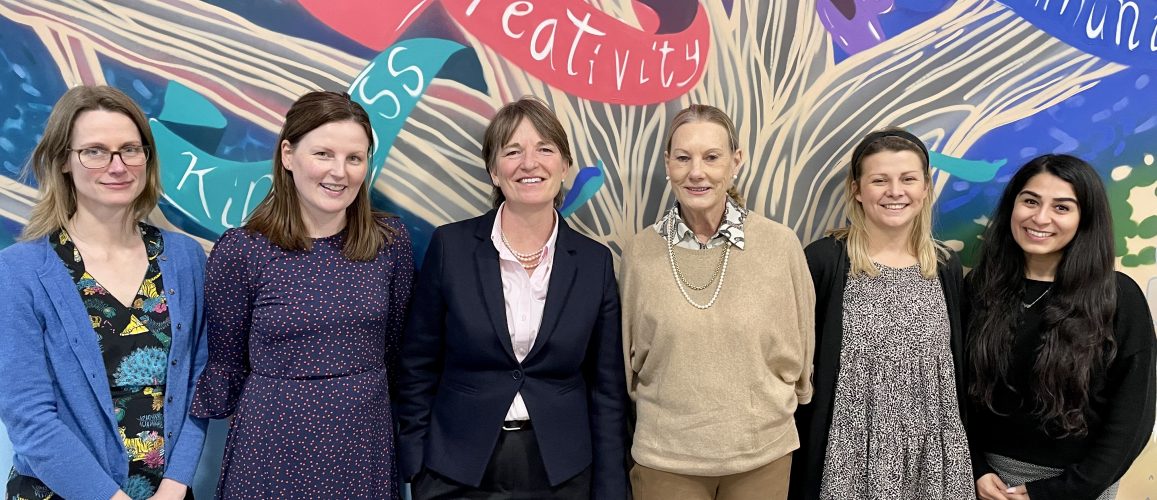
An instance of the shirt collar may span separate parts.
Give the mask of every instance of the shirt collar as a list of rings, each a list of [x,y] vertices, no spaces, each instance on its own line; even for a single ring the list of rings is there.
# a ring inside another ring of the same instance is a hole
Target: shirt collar
[[[678,203],[672,206],[665,214],[653,227],[663,238],[675,245],[701,249],[713,248],[727,242],[742,250],[744,246],[744,223],[749,211],[739,205],[732,199],[728,197],[725,204],[723,219],[715,234],[705,243],[700,243],[691,229],[686,224],[680,213]],[[673,235],[668,233],[669,226],[674,228]]]

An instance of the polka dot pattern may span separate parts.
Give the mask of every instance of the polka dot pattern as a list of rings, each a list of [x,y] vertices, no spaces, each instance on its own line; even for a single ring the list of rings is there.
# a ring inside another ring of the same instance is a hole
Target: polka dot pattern
[[[216,497],[220,498],[399,498],[394,455],[393,419],[388,386],[394,378],[399,341],[414,275],[409,233],[398,219],[384,219],[384,223],[398,230],[393,243],[382,249],[374,261],[354,262],[341,255],[344,233],[316,240],[309,252],[280,250],[262,235],[239,229],[228,230],[219,240],[209,259],[205,291],[209,332],[210,360],[197,386],[191,412],[200,417],[221,418],[233,416]]]

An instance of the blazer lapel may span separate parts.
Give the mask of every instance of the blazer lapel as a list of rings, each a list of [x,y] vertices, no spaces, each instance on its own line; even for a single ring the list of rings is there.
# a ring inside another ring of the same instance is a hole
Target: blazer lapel
[[[498,335],[501,343],[510,357],[516,360],[506,320],[505,303],[498,253],[490,239],[496,210],[493,210],[480,220],[475,235],[478,239],[475,254],[475,261],[481,295],[494,332]]]
[[[574,232],[562,219],[559,214],[559,226],[550,279],[540,327],[531,351],[526,359],[530,359],[543,349],[556,327],[561,316],[570,291],[575,281],[578,269],[576,252],[571,243]]]

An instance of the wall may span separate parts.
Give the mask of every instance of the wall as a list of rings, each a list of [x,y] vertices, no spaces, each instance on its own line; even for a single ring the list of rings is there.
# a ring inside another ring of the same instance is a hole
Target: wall
[[[284,112],[297,96],[311,89],[348,90],[371,111],[379,144],[372,171],[376,205],[403,215],[414,233],[419,258],[433,227],[484,212],[490,187],[479,158],[481,133],[497,107],[527,93],[547,98],[568,130],[577,159],[564,211],[570,224],[619,252],[624,240],[654,220],[672,201],[663,179],[660,141],[670,116],[691,102],[715,103],[735,117],[748,158],[738,180],[753,208],[794,228],[806,244],[842,221],[841,168],[858,138],[880,126],[901,125],[924,139],[935,153],[936,231],[972,264],[982,226],[1005,181],[1028,157],[1047,152],[1075,153],[1096,165],[1111,190],[1119,267],[1137,281],[1157,309],[1157,90],[1157,0],[828,0],[771,2],[756,0],[391,0],[387,9],[374,0],[162,1],[0,1],[0,248],[14,242],[36,197],[35,187],[19,173],[57,96],[77,83],[108,83],[129,92],[153,119],[166,196],[151,221],[201,237],[207,247],[226,228],[238,225],[268,190],[269,161]],[[1128,477],[1121,499],[1156,490],[1157,452],[1148,451]],[[0,466],[7,468],[7,445],[0,447]]]

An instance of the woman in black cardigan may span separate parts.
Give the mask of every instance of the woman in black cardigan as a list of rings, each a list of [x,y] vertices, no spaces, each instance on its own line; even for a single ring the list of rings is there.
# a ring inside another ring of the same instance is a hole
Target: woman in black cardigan
[[[816,291],[816,344],[812,402],[797,409],[796,419],[801,445],[794,458],[789,498],[965,498],[973,494],[960,404],[964,363],[960,304],[963,270],[955,254],[931,238],[931,178],[927,150],[916,136],[893,128],[868,134],[854,150],[845,191],[849,224],[804,249]]]
[[[1114,247],[1108,198],[1097,172],[1084,161],[1068,155],[1045,155],[1029,162],[1017,172],[1006,187],[983,239],[979,263],[969,276],[968,350],[971,399],[969,437],[979,497],[1001,500],[1114,499],[1117,482],[1144,447],[1153,428],[1155,404],[1155,343],[1153,321],[1143,293],[1129,277],[1114,271]]]

